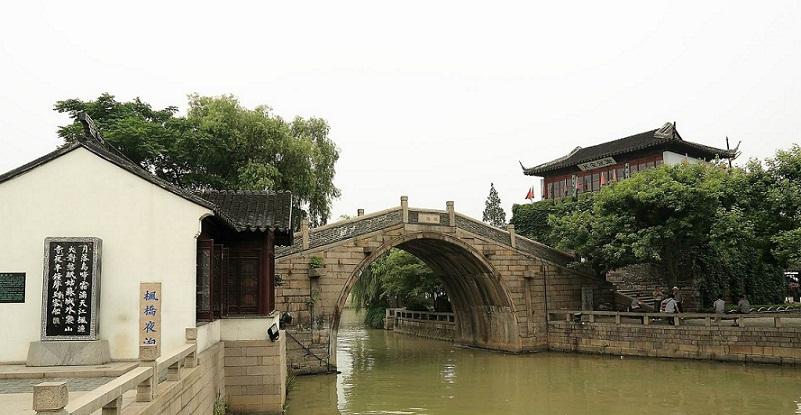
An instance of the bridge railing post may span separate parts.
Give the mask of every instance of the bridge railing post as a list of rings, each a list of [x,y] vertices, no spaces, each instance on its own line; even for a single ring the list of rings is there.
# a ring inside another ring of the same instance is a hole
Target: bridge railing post
[[[455,219],[454,201],[446,201],[446,209],[448,216],[449,226],[453,227],[456,226]]]
[[[509,232],[510,236],[510,244],[512,248],[516,248],[516,236],[515,229],[513,224],[509,224],[508,226],[507,224],[507,231]]]
[[[409,219],[408,200],[408,196],[403,195],[405,196],[401,196],[402,223],[408,223]]]

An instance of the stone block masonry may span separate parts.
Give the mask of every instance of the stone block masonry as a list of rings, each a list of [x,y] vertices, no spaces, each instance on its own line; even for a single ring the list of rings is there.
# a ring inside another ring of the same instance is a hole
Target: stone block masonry
[[[282,413],[286,395],[287,364],[286,359],[286,332],[282,331],[279,338],[275,343],[268,340],[248,340],[224,341],[224,348],[225,352],[224,365],[226,400],[234,413],[253,413],[276,414]]]
[[[336,338],[340,317],[352,287],[369,264],[393,248],[402,249],[418,257],[441,276],[456,315],[453,331],[454,343],[510,352],[541,350],[547,348],[546,313],[554,309],[580,309],[585,302],[591,306],[610,302],[612,286],[602,278],[569,266],[574,259],[570,254],[558,251],[517,235],[513,228],[499,229],[455,212],[453,203],[446,203],[446,210],[410,208],[405,196],[398,207],[311,229],[303,226],[292,246],[276,251],[276,272],[284,284],[276,289],[276,310],[290,314],[293,320],[284,326],[298,341],[290,344],[290,370],[296,373],[306,373],[336,367]]]
[[[406,311],[402,311],[395,314],[393,327],[391,329],[399,333],[452,342],[456,338],[455,329],[456,325],[455,321],[455,317],[453,313],[435,313]]]
[[[155,398],[150,402],[134,402],[124,407],[122,413],[126,415],[177,415],[212,414],[215,401],[224,398],[226,389],[223,377],[224,352],[222,343],[218,343],[198,354],[198,365],[193,368],[185,368],[180,379],[176,381],[167,380],[160,383]]]
[[[786,364],[801,364],[801,328],[779,327],[749,327],[649,326],[567,322],[568,321],[550,321],[548,325],[549,350],[635,356],[699,359]]]

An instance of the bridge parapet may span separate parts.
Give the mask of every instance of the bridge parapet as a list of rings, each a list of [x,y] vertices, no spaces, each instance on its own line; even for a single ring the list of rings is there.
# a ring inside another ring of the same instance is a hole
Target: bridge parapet
[[[362,215],[355,218],[337,222],[308,230],[309,234],[309,244],[308,248],[304,248],[303,243],[303,232],[299,232],[295,234],[293,246],[276,248],[276,257],[281,257],[293,254],[308,249],[312,249],[372,232],[384,229],[388,227],[402,223],[401,208],[390,209],[366,215]]]
[[[362,208],[356,217],[311,229],[305,229],[295,234],[295,243],[289,247],[276,248],[276,257],[281,257],[316,248],[405,223],[413,225],[444,226],[455,227],[495,242],[529,254],[558,266],[566,267],[575,261],[575,256],[506,230],[495,227],[454,211],[454,205],[452,201],[447,202],[445,210],[414,208],[408,206],[408,198],[403,196],[400,206],[365,215]],[[304,239],[308,240],[308,246],[304,246]]]

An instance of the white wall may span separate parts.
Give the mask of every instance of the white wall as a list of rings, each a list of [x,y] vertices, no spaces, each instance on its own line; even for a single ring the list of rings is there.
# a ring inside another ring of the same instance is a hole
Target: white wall
[[[221,320],[220,333],[220,340],[225,341],[252,340],[264,340],[268,338],[267,331],[274,323],[280,326],[279,319],[279,313],[276,312],[269,316],[263,316],[244,318],[234,318]]]
[[[663,163],[669,165],[673,165],[680,164],[686,162],[690,164],[695,164],[703,161],[696,158],[690,157],[676,153],[668,151],[663,151]]]
[[[22,175],[0,184],[0,272],[26,272],[26,300],[24,304],[0,304],[0,323],[3,339],[0,343],[0,362],[25,361],[29,342],[40,340],[40,326],[44,241],[47,236],[62,237],[97,237],[103,240],[99,337],[109,341],[112,359],[135,359],[138,355],[138,298],[140,282],[162,282],[162,351],[167,352],[185,343],[184,332],[185,327],[195,327],[196,239],[200,226],[199,220],[211,211],[164,190],[102,159],[85,149],[79,148]]]
[[[199,353],[204,351],[221,340],[220,333],[221,320],[214,320],[216,321],[201,324],[197,328],[197,352]]]

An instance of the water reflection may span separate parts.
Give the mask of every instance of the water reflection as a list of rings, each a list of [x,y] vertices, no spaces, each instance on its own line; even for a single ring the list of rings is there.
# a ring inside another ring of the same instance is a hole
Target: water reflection
[[[288,399],[288,414],[507,414],[718,414],[792,414],[801,411],[797,402],[801,388],[801,374],[797,368],[755,365],[746,366],[712,362],[642,359],[551,353],[512,355],[454,347],[447,344],[378,330],[366,330],[357,324],[358,319],[345,313],[340,330],[338,357],[340,376],[299,377]]]

